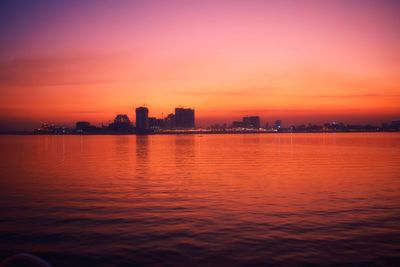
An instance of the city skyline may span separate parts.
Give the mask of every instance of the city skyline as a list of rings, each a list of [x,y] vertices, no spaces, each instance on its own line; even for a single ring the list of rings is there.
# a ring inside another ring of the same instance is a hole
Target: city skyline
[[[253,112],[250,110],[246,110],[240,114],[240,111],[228,117],[221,117],[217,116],[204,120],[204,118],[196,116],[195,122],[196,128],[211,128],[216,125],[231,125],[238,121],[238,119],[252,118],[257,117],[259,121],[260,128],[264,128],[265,124],[269,124],[273,125],[277,121],[284,121],[287,127],[312,124],[315,125],[322,125],[328,123],[343,123],[349,125],[371,125],[380,126],[399,121],[400,116],[394,116],[382,119],[377,119],[373,116],[357,120],[353,120],[344,114],[340,115],[328,115],[313,120],[313,116],[308,117],[303,115],[301,119],[293,119],[293,116],[288,118],[284,115],[279,117],[278,113],[276,117],[266,115],[261,117],[259,114],[265,114],[262,112]],[[103,121],[93,120],[88,119],[88,117],[76,117],[74,121],[57,120],[45,119],[46,117],[26,123],[16,124],[9,124],[6,126],[0,124],[0,132],[19,131],[30,131],[35,128],[40,124],[50,124],[57,125],[61,127],[66,127],[73,128],[77,122],[90,122],[92,126],[101,127],[113,123],[113,116],[116,117],[123,115],[133,119],[136,108],[131,107],[128,112],[117,112],[111,113],[109,117]],[[157,119],[167,120],[169,115],[173,115],[173,109],[169,109],[169,112],[164,112],[162,111],[157,114],[148,110],[148,119]],[[185,106],[179,105],[175,109],[193,109]],[[138,108],[147,108],[149,105],[143,105]],[[196,109],[196,114],[202,114],[202,112]],[[136,124],[136,120],[131,120],[133,126]],[[12,125],[18,125],[16,127]]]
[[[175,134],[190,133],[194,134],[199,133],[265,133],[278,132],[282,133],[293,132],[389,132],[400,131],[400,120],[394,120],[377,125],[369,124],[347,124],[337,121],[326,122],[322,124],[313,123],[284,125],[281,119],[270,122],[261,120],[260,116],[254,115],[248,116],[244,116],[239,120],[235,120],[229,123],[217,123],[204,127],[196,125],[195,110],[191,108],[185,108],[179,107],[175,108],[175,112],[158,118],[149,116],[151,110],[146,106],[135,107],[135,120],[131,119],[128,114],[117,114],[114,119],[108,123],[99,125],[92,124],[90,121],[81,120],[76,122],[74,127],[68,127],[64,125],[57,125],[53,123],[45,122],[41,126],[30,131],[15,132],[13,133],[30,134],[114,134]]]
[[[184,1],[124,1],[113,3],[106,1],[38,1],[34,4],[29,1],[2,1],[0,11],[1,36],[0,65],[1,69],[0,84],[0,130],[28,130],[44,120],[69,125],[82,118],[97,124],[106,122],[117,113],[131,113],[131,107],[151,103],[153,116],[160,117],[170,107],[184,104],[197,109],[197,124],[204,127],[219,122],[229,122],[240,116],[256,114],[262,118],[281,119],[289,124],[334,122],[379,124],[398,119],[400,115],[399,18],[400,4],[396,1],[258,1]]]

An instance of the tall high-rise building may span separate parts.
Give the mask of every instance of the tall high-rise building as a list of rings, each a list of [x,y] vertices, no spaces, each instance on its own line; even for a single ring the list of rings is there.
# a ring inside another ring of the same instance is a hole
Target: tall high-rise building
[[[148,108],[144,107],[140,107],[136,108],[136,131],[139,132],[144,132],[148,130],[149,129],[148,112]]]
[[[245,116],[247,117],[243,117],[243,122],[244,128],[255,129],[259,129],[260,127],[260,117],[258,116]]]
[[[186,129],[195,128],[195,116],[194,109],[186,108],[175,108],[175,127],[179,129]]]

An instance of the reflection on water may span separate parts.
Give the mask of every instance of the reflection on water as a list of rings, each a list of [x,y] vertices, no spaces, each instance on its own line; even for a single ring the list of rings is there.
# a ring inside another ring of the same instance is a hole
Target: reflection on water
[[[148,162],[149,153],[148,148],[149,150],[149,139],[150,137],[146,135],[140,135],[135,138],[136,144],[136,169],[137,173],[136,175],[140,177],[146,178],[148,169],[149,169]]]
[[[296,266],[310,265],[323,266],[398,266],[400,257],[400,135],[396,133],[340,134],[278,134],[210,135],[122,136],[1,136],[0,187],[0,260],[14,253],[29,252],[40,256],[59,266],[205,265],[240,265],[244,264]]]

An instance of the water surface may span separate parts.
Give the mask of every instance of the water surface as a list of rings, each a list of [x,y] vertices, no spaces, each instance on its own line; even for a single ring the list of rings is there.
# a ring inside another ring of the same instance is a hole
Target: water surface
[[[400,258],[400,133],[338,133],[334,134],[280,134],[128,136],[0,136],[0,260],[17,252],[29,252],[41,256],[56,266],[205,266],[234,266],[246,264],[273,266],[399,266]]]

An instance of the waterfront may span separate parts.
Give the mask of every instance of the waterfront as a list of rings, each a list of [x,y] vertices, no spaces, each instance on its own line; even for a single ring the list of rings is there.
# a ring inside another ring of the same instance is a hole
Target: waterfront
[[[298,266],[304,265],[329,266],[352,265],[371,266],[396,266],[400,259],[400,133],[316,133],[312,134],[190,135],[162,135],[140,136],[129,135],[107,136],[0,136],[2,159],[0,163],[0,240],[0,259],[18,252],[29,252],[40,256],[57,266],[207,265],[227,265],[232,266],[244,264]]]

